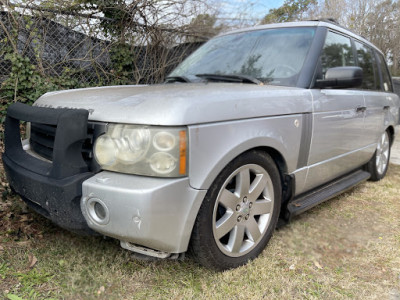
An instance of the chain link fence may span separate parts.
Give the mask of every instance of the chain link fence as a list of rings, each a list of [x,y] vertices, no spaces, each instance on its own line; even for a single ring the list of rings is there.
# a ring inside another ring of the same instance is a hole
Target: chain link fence
[[[129,36],[114,37],[106,34],[101,22],[114,22],[104,17],[87,14],[60,11],[38,7],[20,6],[16,7],[0,2],[0,98],[4,107],[5,102],[16,101],[31,102],[41,93],[51,90],[103,85],[126,84],[145,84],[162,82],[170,71],[186,57],[201,45],[207,39],[192,33],[164,26],[150,26],[136,24]]]

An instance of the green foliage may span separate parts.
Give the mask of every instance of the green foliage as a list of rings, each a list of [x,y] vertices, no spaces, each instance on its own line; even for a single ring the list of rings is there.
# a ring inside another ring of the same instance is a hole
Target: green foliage
[[[1,94],[2,98],[12,99],[15,101],[19,101],[25,103],[31,103],[39,97],[45,91],[54,88],[50,83],[45,81],[43,77],[36,71],[36,66],[32,64],[29,58],[14,52],[15,53],[8,53],[3,57],[11,63],[11,72],[6,80],[2,83],[1,90]]]
[[[35,299],[44,299],[42,293],[36,290],[51,281],[54,276],[49,273],[43,271],[39,271],[35,269],[33,269],[27,272],[18,272],[10,274],[13,278],[17,279],[19,283],[18,288],[13,292],[18,292],[19,296],[13,293],[8,293],[6,298],[12,300]]]
[[[113,45],[110,50],[110,55],[113,67],[112,72],[113,77],[112,84],[128,84],[132,82],[133,68],[135,60],[135,55],[130,45],[118,43]]]
[[[14,300],[22,300],[24,299],[16,295],[12,294],[8,294],[7,297],[7,299]]]
[[[5,81],[1,84],[0,95],[0,124],[2,124],[5,120],[6,111],[9,105],[14,102],[20,102],[28,104],[31,104],[46,92],[63,89],[70,89],[74,88],[87,87],[89,84],[82,83],[76,75],[82,72],[81,71],[67,68],[65,68],[61,76],[46,76],[38,72],[37,66],[33,64],[29,58],[18,53],[13,52],[4,55],[4,59],[11,64],[11,71]]]
[[[268,14],[264,17],[261,23],[263,24],[276,23],[286,22],[298,20],[302,15],[304,13],[313,5],[317,4],[317,0],[286,0],[282,6],[278,8],[274,9],[270,9]]]
[[[0,279],[4,280],[9,271],[9,267],[8,263],[4,262],[0,263]]]

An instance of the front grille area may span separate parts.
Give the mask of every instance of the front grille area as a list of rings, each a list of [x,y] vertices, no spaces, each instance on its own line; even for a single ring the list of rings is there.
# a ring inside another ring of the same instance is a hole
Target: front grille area
[[[37,123],[32,123],[31,125],[30,142],[31,150],[46,159],[52,161],[53,159],[53,152],[56,133],[57,126]],[[98,123],[92,122],[88,122],[87,139],[83,142],[82,151],[82,156],[85,161],[89,167],[90,170],[96,169],[96,164],[94,159],[93,150],[93,145],[95,140],[98,136],[104,132],[105,124]]]
[[[93,149],[95,133],[95,124],[91,123],[88,123],[88,129],[87,131],[88,137],[83,144],[82,149],[82,154],[83,158],[89,166],[93,159]]]
[[[52,161],[53,151],[56,132],[57,126],[55,125],[51,125],[35,123],[31,123],[30,145],[32,150],[41,156],[51,161]]]

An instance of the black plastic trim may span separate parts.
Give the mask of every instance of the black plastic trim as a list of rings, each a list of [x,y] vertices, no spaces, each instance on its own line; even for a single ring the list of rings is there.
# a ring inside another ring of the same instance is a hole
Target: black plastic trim
[[[301,141],[299,154],[297,166],[297,169],[303,168],[303,167],[307,166],[308,162],[309,154],[311,146],[312,133],[312,129],[313,115],[310,113],[305,113],[303,114],[302,115],[302,126]]]
[[[320,27],[316,27],[316,30],[314,38],[308,54],[305,61],[304,60],[303,68],[297,83],[297,87],[304,88],[309,88],[312,86],[319,61],[322,51],[326,36],[327,28],[322,26]]]
[[[34,107],[19,103],[15,103],[10,106],[7,113],[5,128],[5,152],[2,157],[7,178],[12,189],[21,196],[24,201],[36,211],[60,226],[69,230],[82,233],[95,233],[88,226],[81,212],[80,201],[82,194],[82,182],[95,174],[89,171],[88,165],[82,157],[82,145],[88,138],[87,130],[88,118],[88,111],[81,109],[58,109]],[[20,121],[25,121],[56,126],[56,131],[54,143],[52,162],[39,159],[26,152],[22,147],[20,129]]]
[[[337,179],[316,189],[296,197],[292,201],[288,203],[287,207],[288,213],[288,221],[294,216],[298,215],[313,207],[338,195],[360,183],[369,179],[370,175],[369,173],[361,170],[357,170],[353,172]]]
[[[8,108],[5,126],[5,152],[10,159],[22,166],[29,165],[30,170],[42,175],[47,175],[59,179],[88,171],[88,167],[82,156],[81,151],[83,143],[87,137],[87,129],[88,111],[81,109],[57,109],[33,107],[20,103],[15,103]],[[52,164],[35,158],[25,152],[22,148],[20,130],[20,120],[51,125],[57,125],[56,136],[54,143],[53,160]]]
[[[80,201],[82,193],[82,182],[94,175],[91,173],[85,173],[79,174],[59,180],[37,174],[22,167],[14,162],[4,153],[2,158],[8,182],[14,191],[34,210],[45,217],[51,220],[59,226],[69,230],[81,233],[95,234],[88,226],[81,212],[80,205]]]

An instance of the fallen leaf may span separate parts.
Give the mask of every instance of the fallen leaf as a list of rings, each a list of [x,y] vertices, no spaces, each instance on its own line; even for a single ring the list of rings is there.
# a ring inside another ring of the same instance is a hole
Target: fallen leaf
[[[58,263],[61,267],[66,265],[67,263],[67,261],[62,259],[58,261]]]
[[[38,260],[37,259],[34,255],[30,254],[28,255],[29,261],[29,268],[33,268],[35,264],[36,264]]]
[[[295,270],[296,268],[295,264],[291,264],[293,265],[290,265],[289,270]]]
[[[30,221],[30,216],[26,215],[22,215],[20,219],[20,222],[25,222]]]
[[[316,267],[319,269],[323,269],[323,268],[318,261],[314,261],[315,268]]]
[[[19,246],[28,246],[30,243],[30,241],[19,241],[15,243]]]
[[[105,287],[103,286],[101,286],[97,292],[98,296],[99,295],[105,292]]]

